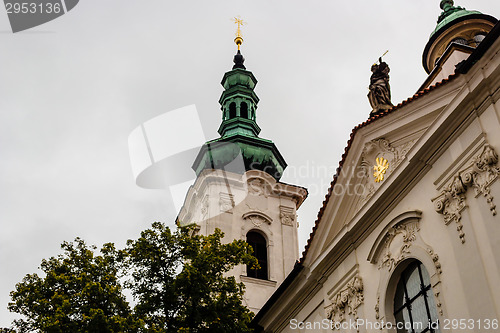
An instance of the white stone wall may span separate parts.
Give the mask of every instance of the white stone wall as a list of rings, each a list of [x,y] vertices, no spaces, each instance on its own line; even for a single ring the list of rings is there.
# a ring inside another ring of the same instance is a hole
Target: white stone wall
[[[238,282],[243,281],[246,287],[244,300],[246,304],[252,311],[257,312],[267,300],[292,269],[299,256],[297,232],[297,209],[308,194],[305,189],[277,182],[269,174],[254,170],[242,175],[227,172],[220,170],[207,170],[200,175],[193,186],[189,189],[184,206],[179,216],[179,220],[183,223],[197,223],[201,234],[212,234],[217,227],[225,233],[224,241],[229,242],[235,239],[246,240],[246,236],[249,231],[256,231],[263,235],[267,242],[268,266],[268,280],[264,280],[247,277],[246,268],[243,264],[231,270],[228,274],[235,276]]]
[[[483,325],[500,319],[500,219],[496,205],[500,203],[500,163],[497,158],[500,151],[500,60],[498,56],[500,41],[497,41],[470,71],[403,108],[359,130],[356,135],[344,164],[344,169],[365,167],[372,172],[340,174],[337,185],[358,184],[369,190],[359,194],[339,193],[330,198],[303,264],[304,268],[274,305],[259,321],[265,332],[329,332],[333,330],[310,326],[325,319],[341,322],[359,319],[372,323],[394,322],[394,294],[401,273],[411,261],[418,260],[424,265],[430,276],[434,300],[441,324],[453,319],[465,320],[466,328],[451,328],[440,332],[491,332],[500,330]],[[374,183],[372,170],[376,157],[384,157],[390,165],[382,182]],[[359,332],[381,332],[361,325]],[[348,328],[334,331],[344,332],[359,331]]]

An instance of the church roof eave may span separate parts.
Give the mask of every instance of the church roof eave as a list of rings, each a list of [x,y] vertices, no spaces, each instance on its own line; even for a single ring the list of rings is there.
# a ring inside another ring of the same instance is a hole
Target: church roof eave
[[[198,176],[204,169],[216,169],[225,168],[226,164],[234,166],[233,162],[238,158],[242,159],[243,166],[240,165],[238,170],[226,170],[242,173],[253,169],[268,172],[278,182],[287,166],[286,162],[274,143],[270,140],[238,134],[220,138],[207,142],[200,150],[193,164],[192,168]]]

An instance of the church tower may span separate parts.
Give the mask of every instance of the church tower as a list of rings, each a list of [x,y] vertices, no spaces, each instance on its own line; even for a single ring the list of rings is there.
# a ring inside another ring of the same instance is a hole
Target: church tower
[[[205,143],[200,150],[192,167],[198,177],[195,182],[189,189],[177,220],[182,224],[196,223],[198,227],[197,232],[206,235],[213,233],[217,227],[225,233],[224,241],[229,242],[235,239],[245,239],[252,247],[259,262],[260,269],[254,270],[241,264],[228,273],[236,277],[237,282],[243,282],[246,287],[244,302],[253,312],[257,313],[292,269],[299,256],[296,212],[307,196],[307,189],[280,182],[280,178],[287,165],[284,159],[273,142],[259,137],[260,128],[257,124],[257,106],[259,99],[254,91],[257,81],[254,75],[246,69],[240,47],[243,41],[240,31],[241,20],[236,19],[238,30],[235,41],[238,47],[232,70],[224,74],[222,83],[224,90],[219,100],[222,113],[222,121],[218,131],[221,137]]]
[[[442,11],[438,18],[436,27],[432,32],[423,52],[422,63],[425,70],[429,75],[420,90],[424,89],[446,78],[455,72],[459,63],[465,60],[478,48],[485,37],[493,28],[498,19],[475,10],[468,10],[459,6],[455,6],[453,0],[440,0],[440,6]]]

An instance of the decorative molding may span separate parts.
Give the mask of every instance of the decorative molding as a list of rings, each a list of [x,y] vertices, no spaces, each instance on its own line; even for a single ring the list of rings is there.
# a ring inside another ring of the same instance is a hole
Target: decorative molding
[[[242,219],[252,222],[255,227],[259,227],[266,222],[269,226],[271,224],[273,220],[267,215],[261,212],[255,211],[251,211],[253,212],[248,212],[242,215]]]
[[[417,232],[420,230],[418,225],[418,221],[413,221],[408,223],[395,225],[388,231],[384,237],[385,241],[384,250],[384,254],[378,267],[380,269],[387,266],[389,271],[392,271],[395,266],[403,260],[407,258],[410,252],[410,248],[412,244],[417,238]],[[392,243],[397,235],[402,235],[402,243],[399,247],[399,250],[395,253],[391,253]]]
[[[498,162],[498,155],[490,145],[486,145],[480,155],[476,157],[471,168],[460,177],[463,179],[465,185],[473,188],[476,196],[483,195],[486,199],[487,203],[489,204],[490,210],[493,216],[497,215],[496,206],[493,202],[493,198],[490,192],[490,186],[498,177],[500,173],[500,167],[497,166]]]
[[[278,182],[270,175],[264,172],[257,170],[250,170],[245,173],[245,182],[246,190],[249,195],[269,197],[271,196],[276,197],[284,196],[292,199],[295,203],[298,209],[308,195],[307,189],[301,187]]]
[[[281,223],[284,225],[293,226],[294,221],[296,220],[296,216],[294,208],[284,206],[280,206],[280,215]]]
[[[259,178],[249,178],[248,181],[248,193],[250,194],[259,196],[262,195],[267,198],[272,192],[272,189],[263,179]]]
[[[327,314],[327,318],[336,322],[342,322],[345,318],[346,315],[352,315],[357,320],[357,309],[364,301],[362,280],[360,276],[356,275],[347,283],[343,289],[339,291],[331,298],[332,302],[325,310]]]
[[[462,213],[467,207],[466,200],[467,188],[473,188],[477,198],[480,194],[485,197],[493,217],[497,214],[496,209],[490,189],[490,185],[497,179],[500,172],[500,168],[497,166],[498,162],[498,155],[489,144],[485,144],[481,153],[473,159],[465,169],[461,170],[454,176],[452,181],[442,190],[440,195],[430,200],[434,203],[436,212],[442,214],[446,225],[450,224],[453,220],[457,225],[457,229],[461,242],[465,244],[465,235],[461,221]]]
[[[380,183],[383,179],[388,177],[401,163],[410,149],[415,144],[416,139],[410,141],[395,147],[388,141],[382,138],[367,142],[364,147],[361,157],[360,167],[362,171],[362,180],[365,184],[365,189],[362,195],[359,203],[357,209],[360,209],[374,194],[380,185]],[[373,171],[377,171],[378,162],[379,160],[381,164],[384,159],[383,174],[381,178],[377,178]]]
[[[434,252],[431,248],[427,248],[427,251],[428,253],[431,257],[435,267],[438,274],[441,274],[442,272],[441,264],[439,261],[439,256],[436,254]]]
[[[201,203],[201,210],[200,208],[202,219],[205,220],[206,220],[208,215],[209,205],[209,200],[208,195],[205,195]]]
[[[373,264],[377,264],[380,260],[379,268],[388,267],[390,272],[400,261],[406,258],[412,245],[417,239],[417,234],[419,230],[419,222],[421,218],[422,212],[417,210],[412,211],[408,211],[398,215],[389,222],[381,232],[377,238],[370,251],[367,260]],[[398,241],[396,242],[396,237]]]
[[[379,285],[376,296],[376,304],[374,305],[375,319],[379,321],[385,321],[394,320],[393,313],[393,299],[397,284],[401,277],[400,273],[406,266],[406,264],[414,260],[420,261],[426,268],[429,274],[432,291],[435,297],[435,302],[440,318],[445,315],[444,307],[440,298],[440,294],[442,289],[441,280],[442,268],[438,255],[434,251],[432,247],[425,243],[420,232],[420,221],[422,216],[420,211],[408,211],[397,216],[389,222],[379,234],[369,253],[367,260],[374,265],[378,266],[380,275],[379,280]]]
[[[219,197],[219,201],[220,211],[223,212],[232,213],[232,209],[234,206],[234,196],[235,195],[222,192],[220,192]]]
[[[434,293],[434,297],[435,296],[437,310],[440,315],[443,316],[444,314],[441,301],[440,300],[440,292],[438,291]]]
[[[441,193],[439,197],[432,199],[434,203],[436,211],[444,216],[445,225],[450,224],[453,220],[457,225],[457,230],[459,233],[459,237],[462,243],[465,243],[465,234],[463,231],[463,226],[461,222],[461,215],[467,206],[465,201],[466,197],[465,196],[466,188],[459,176],[455,176],[450,184],[449,183]]]

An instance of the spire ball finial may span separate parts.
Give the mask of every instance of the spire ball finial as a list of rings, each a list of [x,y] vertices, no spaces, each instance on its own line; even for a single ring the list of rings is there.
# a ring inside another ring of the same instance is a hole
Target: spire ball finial
[[[240,50],[240,46],[243,42],[243,39],[241,33],[241,26],[245,24],[247,22],[245,22],[238,16],[239,17],[234,17],[234,23],[238,25],[236,35],[236,39],[235,37],[234,41],[238,47],[238,50]]]
[[[441,0],[440,4],[440,8],[444,10],[446,10],[448,8],[453,7],[454,3],[454,1],[452,0]]]

